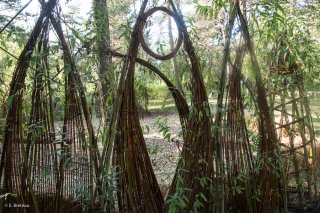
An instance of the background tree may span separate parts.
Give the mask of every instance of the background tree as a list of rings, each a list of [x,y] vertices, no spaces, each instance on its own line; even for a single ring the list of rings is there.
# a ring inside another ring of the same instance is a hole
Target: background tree
[[[112,60],[110,52],[110,47],[111,43],[109,25],[109,20],[108,7],[107,0],[94,0],[93,3],[94,16],[95,28],[95,42],[97,51],[98,73],[101,85],[102,108],[107,109],[112,106],[113,98],[114,95],[112,70],[110,70],[111,66]]]

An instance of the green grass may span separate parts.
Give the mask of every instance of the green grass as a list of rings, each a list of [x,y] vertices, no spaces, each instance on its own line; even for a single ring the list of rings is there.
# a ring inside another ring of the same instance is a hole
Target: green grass
[[[175,102],[171,96],[165,100],[165,98],[155,98],[149,101],[148,110],[151,112],[173,112],[176,110],[175,106]],[[320,99],[320,94],[318,94],[310,98],[310,107],[315,131],[317,135],[320,135],[320,105],[319,107]],[[216,98],[218,97],[213,97],[213,99],[210,99],[209,104],[214,108],[216,104]],[[276,96],[276,101],[275,105],[276,105],[280,104],[280,98]],[[290,114],[291,110],[291,107],[288,107],[288,111]],[[188,100],[188,104],[190,104],[190,100]]]
[[[312,115],[313,122],[314,128],[316,135],[320,135],[320,98],[316,96],[315,97],[315,98],[310,99],[310,107]]]
[[[158,99],[149,101],[149,104],[148,109],[152,111],[162,111],[170,109],[175,107],[175,103],[173,99],[171,97],[170,99],[164,100]]]
[[[148,110],[152,112],[156,112],[171,111],[176,109],[175,104],[175,102],[173,98],[171,97],[166,99],[153,99],[149,101]],[[214,107],[216,103],[216,99],[210,99],[209,102],[211,104],[209,105]],[[187,100],[187,101],[190,106],[190,100]]]

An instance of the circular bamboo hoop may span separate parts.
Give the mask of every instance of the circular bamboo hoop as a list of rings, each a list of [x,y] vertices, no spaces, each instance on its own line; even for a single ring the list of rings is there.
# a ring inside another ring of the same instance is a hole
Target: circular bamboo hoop
[[[169,9],[165,7],[161,6],[162,7],[155,7],[144,13],[142,17],[141,16],[142,21],[138,31],[138,37],[142,47],[144,50],[146,52],[151,56],[159,60],[166,60],[170,59],[175,56],[179,49],[182,43],[182,31],[178,21],[175,13]],[[165,13],[174,18],[175,21],[177,25],[178,33],[178,39],[177,43],[175,47],[169,54],[163,55],[158,54],[152,51],[146,43],[143,35],[143,31],[146,23],[147,18],[153,14],[158,11],[161,11]]]
[[[294,62],[290,64],[289,67],[286,68],[284,64],[285,63],[279,63],[274,65],[274,64],[269,65],[269,70],[276,73],[281,75],[294,74],[301,66],[302,65],[298,62]]]

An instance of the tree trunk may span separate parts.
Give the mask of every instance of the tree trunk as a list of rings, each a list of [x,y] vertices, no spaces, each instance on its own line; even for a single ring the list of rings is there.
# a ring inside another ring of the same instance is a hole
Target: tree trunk
[[[110,49],[110,41],[109,20],[108,15],[107,0],[94,0],[93,6],[94,8],[94,16],[95,26],[97,55],[98,63],[98,73],[101,86],[102,93],[101,98],[103,110],[112,105],[113,96],[112,83],[112,77],[111,73],[109,69],[112,62],[112,58],[110,53],[106,50]]]

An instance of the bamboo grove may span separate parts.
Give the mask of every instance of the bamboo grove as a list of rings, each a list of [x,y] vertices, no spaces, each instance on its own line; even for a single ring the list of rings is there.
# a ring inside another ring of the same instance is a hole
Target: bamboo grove
[[[308,99],[303,83],[303,76],[297,64],[284,68],[285,64],[275,61],[270,71],[274,82],[267,87],[263,82],[259,60],[242,6],[239,1],[231,1],[220,71],[218,97],[215,112],[210,108],[206,86],[203,79],[201,65],[180,8],[171,0],[165,5],[150,6],[148,0],[143,0],[132,30],[127,53],[121,53],[108,47],[104,49],[114,58],[121,58],[123,62],[112,110],[108,115],[109,126],[105,127],[107,134],[101,150],[99,147],[83,84],[74,55],[70,48],[62,26],[61,10],[58,0],[41,1],[41,12],[26,44],[18,59],[10,85],[9,98],[10,104],[7,110],[0,167],[1,187],[1,212],[170,212],[288,212],[288,208],[309,205],[312,210],[318,198],[316,179],[317,171],[315,136]],[[140,122],[135,91],[135,77],[137,64],[148,69],[165,83],[174,101],[183,131],[183,147],[167,197],[162,194],[153,169]],[[178,38],[175,46],[168,55],[159,55],[149,48],[143,34],[148,17],[159,11],[173,18],[177,26]],[[159,61],[171,60],[178,52],[183,50],[189,64],[190,102],[181,91],[163,72],[150,62],[139,57],[140,51]],[[56,91],[50,85],[55,74],[63,76],[63,93],[64,103],[61,129],[57,128],[53,104],[53,95]],[[50,46],[49,37],[51,31],[58,37],[63,56],[55,70],[49,66]],[[246,117],[245,94],[253,101],[257,117],[256,128],[250,131],[250,122]],[[237,23],[241,34],[235,55],[231,51],[232,33]],[[33,79],[33,84],[29,110],[24,107],[27,79]],[[253,70],[254,81],[250,81],[241,70],[246,56]],[[6,208],[11,203],[29,204],[30,208]],[[258,149],[253,148],[252,133],[259,138]],[[289,139],[288,145],[280,142],[286,133]],[[281,104],[275,105],[276,96],[281,97]],[[277,111],[280,113],[280,120],[275,119]],[[302,143],[296,144],[296,138],[301,138]],[[289,113],[287,106],[293,107]],[[295,82],[296,87],[288,82]]]

